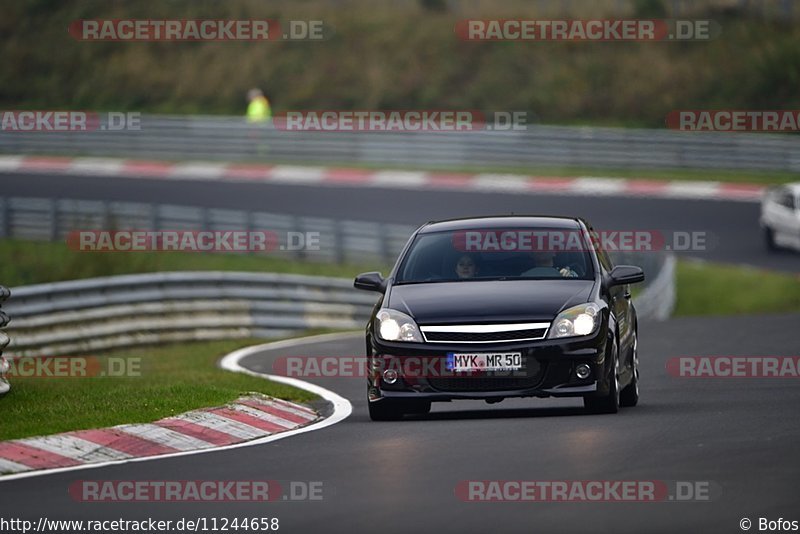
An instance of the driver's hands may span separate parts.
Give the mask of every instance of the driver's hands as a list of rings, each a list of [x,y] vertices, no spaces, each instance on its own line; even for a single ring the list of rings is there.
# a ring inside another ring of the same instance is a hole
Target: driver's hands
[[[558,270],[562,277],[572,278],[576,278],[578,277],[578,273],[568,267],[562,267],[562,268]]]

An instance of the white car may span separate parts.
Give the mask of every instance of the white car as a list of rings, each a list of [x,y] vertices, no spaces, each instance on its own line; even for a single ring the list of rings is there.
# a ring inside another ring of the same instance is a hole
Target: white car
[[[763,229],[766,243],[769,250],[774,250],[782,248],[788,248],[800,251],[800,183],[769,187],[762,198],[760,224]]]

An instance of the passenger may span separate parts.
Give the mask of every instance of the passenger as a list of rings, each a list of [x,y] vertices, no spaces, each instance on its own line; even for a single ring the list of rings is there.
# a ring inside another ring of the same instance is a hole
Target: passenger
[[[579,276],[577,272],[566,266],[559,267],[555,265],[556,252],[545,250],[531,252],[530,256],[533,260],[534,266],[521,274],[520,277],[557,277],[576,278]]]

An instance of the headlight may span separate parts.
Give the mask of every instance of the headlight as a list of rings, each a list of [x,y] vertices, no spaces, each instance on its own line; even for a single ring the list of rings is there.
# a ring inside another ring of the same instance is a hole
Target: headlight
[[[389,341],[423,342],[420,331],[412,318],[405,314],[395,310],[388,309],[384,309],[379,311],[376,317],[376,326],[378,337],[384,340]]]
[[[548,338],[559,338],[579,336],[585,336],[594,333],[597,329],[601,320],[600,307],[593,303],[586,303],[570,308],[560,313],[553,322]]]

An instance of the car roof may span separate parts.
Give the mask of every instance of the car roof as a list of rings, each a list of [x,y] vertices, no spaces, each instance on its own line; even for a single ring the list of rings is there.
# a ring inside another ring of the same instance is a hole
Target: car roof
[[[427,233],[458,230],[525,228],[547,228],[570,229],[580,229],[580,219],[574,217],[540,216],[505,215],[507,216],[494,216],[462,218],[439,221],[432,221],[420,228],[419,233]]]

